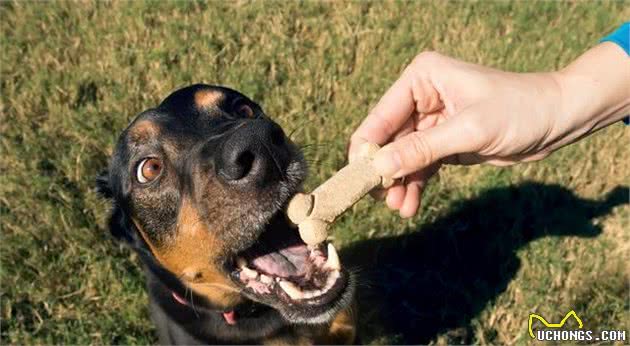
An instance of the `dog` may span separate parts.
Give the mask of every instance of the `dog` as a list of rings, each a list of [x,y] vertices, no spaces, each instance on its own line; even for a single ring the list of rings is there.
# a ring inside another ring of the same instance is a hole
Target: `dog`
[[[121,134],[107,168],[97,179],[97,191],[113,203],[108,226],[114,237],[126,242],[136,252],[145,269],[151,316],[156,325],[160,344],[347,344],[355,341],[356,329],[352,306],[354,285],[352,275],[341,267],[334,247],[326,244],[308,248],[300,239],[296,228],[285,218],[284,209],[290,197],[299,191],[307,172],[305,161],[298,147],[288,139],[281,127],[269,118],[260,106],[242,94],[226,87],[197,84],[173,92],[156,107],[140,113]]]

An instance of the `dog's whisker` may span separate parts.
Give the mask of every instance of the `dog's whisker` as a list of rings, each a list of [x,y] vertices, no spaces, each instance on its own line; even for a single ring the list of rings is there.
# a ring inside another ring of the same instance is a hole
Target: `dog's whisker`
[[[195,307],[194,302],[193,294],[192,289],[191,289],[187,287],[186,288],[185,294],[187,297],[189,291],[190,293],[190,304],[191,306],[193,311],[197,317],[198,319],[199,317],[199,316],[198,312]]]
[[[318,159],[314,158],[313,159],[307,158],[305,158],[305,162],[310,164],[313,163],[320,163],[324,161],[322,159]]]
[[[332,142],[324,142],[320,143],[311,143],[299,145],[299,148],[302,149],[314,147],[325,147],[330,145],[334,143]]]
[[[230,291],[239,293],[242,292],[242,289],[235,288],[231,286],[225,284],[217,283],[204,282],[202,283],[195,283],[195,285],[200,286],[205,286],[221,288],[225,289]],[[190,291],[190,302],[194,309],[193,293],[192,289],[187,286],[185,286],[185,298],[188,299],[188,295]],[[181,275],[177,276],[179,280],[184,280],[184,274],[179,274]]]
[[[324,146],[306,146],[308,147],[299,148],[299,149],[303,154],[308,153],[316,153],[321,151],[322,150],[329,148],[330,147]]]
[[[289,139],[293,140],[292,136],[297,133],[299,133],[298,131],[306,128],[304,125],[309,121],[308,119],[304,119],[299,123],[297,124],[295,128],[291,130],[287,136]]]
[[[320,152],[316,150],[312,150],[306,149],[308,150],[303,150],[302,153],[303,156],[308,156],[313,155],[318,153]]]

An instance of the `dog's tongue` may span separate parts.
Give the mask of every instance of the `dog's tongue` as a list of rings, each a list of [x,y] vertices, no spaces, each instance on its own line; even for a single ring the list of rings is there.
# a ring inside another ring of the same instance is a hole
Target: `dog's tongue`
[[[285,278],[302,276],[306,274],[307,270],[308,248],[304,245],[296,245],[289,247],[253,258],[251,262],[256,269],[267,274]]]
[[[300,239],[296,230],[276,224],[262,234],[255,247],[255,250],[249,254],[250,262],[255,268],[262,272],[267,274],[284,278],[302,276],[307,273],[309,251],[306,245]]]

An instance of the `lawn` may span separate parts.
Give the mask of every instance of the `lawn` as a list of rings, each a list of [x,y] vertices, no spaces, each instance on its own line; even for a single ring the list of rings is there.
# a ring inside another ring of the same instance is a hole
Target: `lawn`
[[[0,125],[1,311],[0,344],[148,344],[157,341],[149,316],[142,272],[132,251],[112,240],[105,226],[109,205],[94,192],[95,175],[104,168],[117,136],[135,114],[154,105],[176,88],[198,82],[231,86],[254,99],[304,146],[310,163],[310,188],[330,176],[345,160],[344,151],[349,135],[403,68],[421,50],[435,50],[472,62],[514,71],[543,71],[562,67],[630,17],[630,2],[302,2],[94,2],[0,2],[0,68],[1,76]],[[379,203],[364,199],[334,227],[334,241],[342,251],[342,261],[359,273],[360,333],[363,343],[466,343],[497,344],[530,343],[526,322],[533,311],[554,322],[574,308],[587,329],[630,329],[630,212],[628,192],[630,166],[629,131],[618,123],[583,141],[561,150],[542,162],[507,168],[477,167],[447,167],[426,191],[420,216],[404,221]]]

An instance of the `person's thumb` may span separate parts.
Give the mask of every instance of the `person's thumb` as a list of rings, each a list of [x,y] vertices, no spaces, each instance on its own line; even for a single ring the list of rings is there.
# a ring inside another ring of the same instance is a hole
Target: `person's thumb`
[[[443,158],[454,154],[475,152],[482,146],[483,139],[475,129],[480,129],[479,124],[472,123],[471,120],[478,117],[471,117],[460,114],[441,123],[434,127],[419,131],[415,131],[392,142],[381,149],[376,153],[373,164],[378,172],[385,177],[399,178],[419,170]]]

